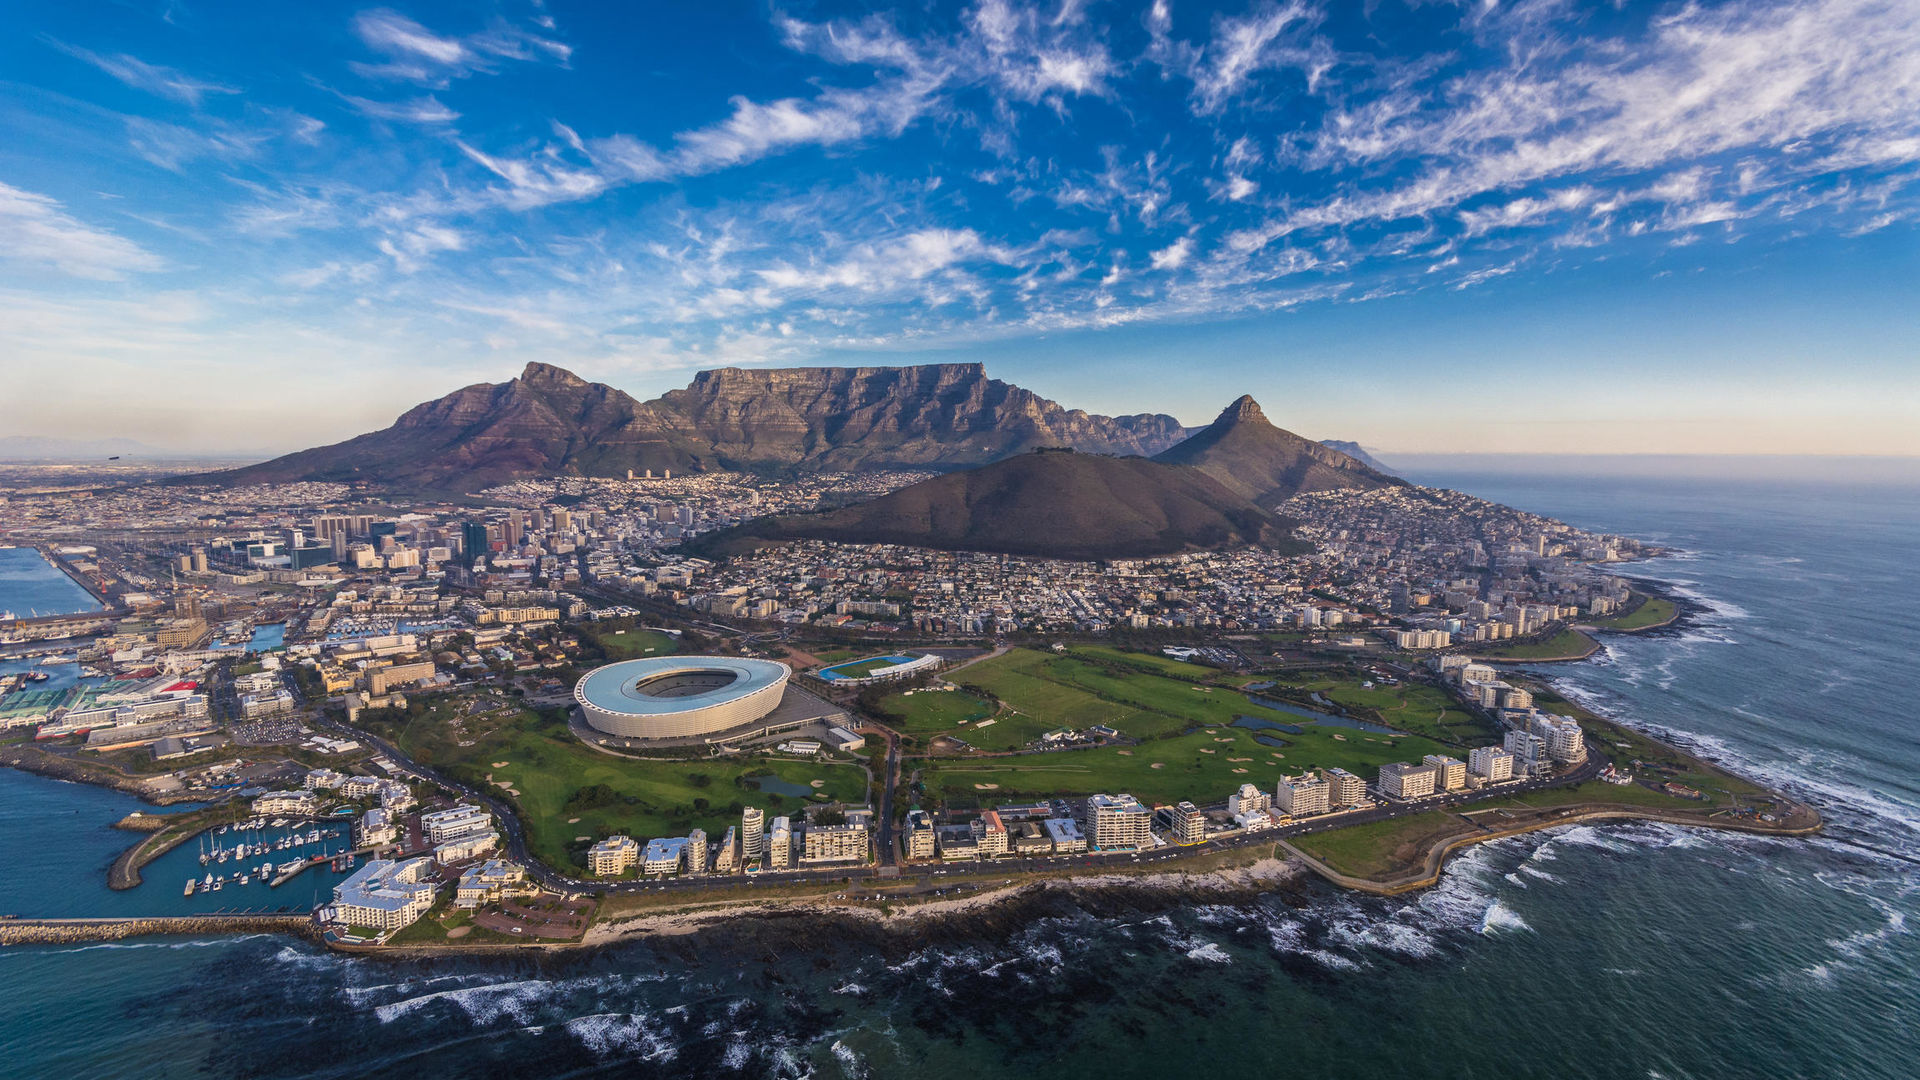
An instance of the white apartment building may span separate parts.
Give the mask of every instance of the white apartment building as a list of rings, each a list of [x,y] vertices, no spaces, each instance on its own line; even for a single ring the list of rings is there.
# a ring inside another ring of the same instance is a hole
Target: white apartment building
[[[1514,755],[1500,747],[1487,746],[1476,748],[1470,752],[1468,762],[1469,771],[1489,783],[1496,783],[1511,779],[1514,772]]]
[[[1365,798],[1365,783],[1359,776],[1341,768],[1330,768],[1323,771],[1322,775],[1327,781],[1329,790],[1328,797],[1329,809],[1342,809],[1356,805]]]
[[[1332,808],[1330,783],[1319,775],[1307,773],[1297,777],[1283,777],[1276,786],[1275,803],[1281,811],[1296,818],[1315,814],[1326,813]]]
[[[787,868],[790,864],[792,851],[792,832],[789,818],[785,815],[774,818],[768,837],[767,867],[776,870]]]
[[[1228,811],[1230,815],[1237,818],[1244,814],[1249,814],[1267,811],[1273,804],[1273,799],[1252,783],[1241,784],[1237,791],[1228,798]]]
[[[436,890],[430,879],[430,859],[417,858],[403,862],[380,859],[370,860],[350,877],[334,888],[333,922],[383,931],[397,930],[411,924],[431,909]]]
[[[1437,771],[1433,766],[1402,763],[1390,763],[1381,767],[1378,785],[1383,794],[1400,799],[1422,798],[1434,794]]]
[[[1134,850],[1151,847],[1153,843],[1151,832],[1152,811],[1129,794],[1116,795],[1096,794],[1086,800],[1085,819],[1093,848],[1100,850]]]
[[[629,836],[616,834],[597,843],[588,851],[588,865],[592,874],[604,877],[618,876],[637,864],[641,846]]]
[[[1430,754],[1423,757],[1423,763],[1436,769],[1435,786],[1436,791],[1454,791],[1466,788],[1467,763],[1446,755]]]
[[[438,845],[462,838],[470,834],[493,831],[492,816],[483,808],[469,804],[460,804],[448,809],[420,815],[420,823],[424,839],[429,843]]]
[[[805,863],[864,861],[869,857],[868,827],[858,824],[840,824],[842,825],[810,826],[803,832],[803,851],[800,860]],[[1003,829],[1001,836],[1004,844],[1005,833]]]

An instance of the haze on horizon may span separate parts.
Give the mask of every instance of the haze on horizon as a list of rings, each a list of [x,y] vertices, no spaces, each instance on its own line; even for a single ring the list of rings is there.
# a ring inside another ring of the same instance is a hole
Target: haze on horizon
[[[715,4],[688,11],[530,2],[224,10],[189,2],[88,8],[28,0],[0,52],[0,380],[12,402],[0,434],[129,439],[183,451],[294,450],[385,426],[412,404],[543,361],[651,398],[705,367],[970,362],[1072,407],[1107,413],[1159,411],[1199,425],[1245,391],[1282,427],[1398,453],[1920,454],[1920,10],[1896,0],[1406,4],[979,3],[884,15],[833,5]]]

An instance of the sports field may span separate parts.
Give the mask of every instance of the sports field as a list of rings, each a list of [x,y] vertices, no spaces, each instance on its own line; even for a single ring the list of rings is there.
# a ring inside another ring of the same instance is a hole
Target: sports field
[[[581,631],[606,653],[609,663],[632,659],[671,655],[677,651],[678,643],[674,638],[661,632],[645,629],[609,630],[588,627]]]

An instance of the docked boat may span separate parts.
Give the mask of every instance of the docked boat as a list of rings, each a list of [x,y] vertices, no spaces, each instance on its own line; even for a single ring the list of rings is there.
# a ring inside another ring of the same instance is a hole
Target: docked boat
[[[195,893],[197,884],[195,879],[189,878],[186,882],[183,896],[191,897]]]

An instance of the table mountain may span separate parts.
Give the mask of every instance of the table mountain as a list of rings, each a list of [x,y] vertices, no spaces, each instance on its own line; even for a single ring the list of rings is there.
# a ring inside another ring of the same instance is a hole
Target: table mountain
[[[624,476],[627,471],[862,469],[903,466],[957,467],[988,462],[1038,446],[1065,446],[1103,453],[1152,454],[1184,438],[1187,430],[1170,416],[1146,414],[1115,418],[1068,410],[1023,388],[987,377],[981,364],[865,368],[721,369],[700,372],[689,387],[646,402],[550,365],[530,363],[518,378],[499,384],[476,384],[413,408],[387,429],[211,477],[233,484],[306,480],[365,481],[408,490],[464,491],[514,479],[557,475]]]
[[[814,539],[850,543],[885,543],[934,548],[1075,559],[1131,558],[1260,544],[1291,552],[1307,549],[1288,535],[1291,523],[1254,504],[1198,469],[1135,457],[1113,457],[1062,450],[1036,450],[973,469],[941,475],[860,504],[823,513],[766,517],[692,541],[693,548],[720,555],[763,541]]]
[[[1335,489],[1371,489],[1405,483],[1374,469],[1348,455],[1270,424],[1254,398],[1244,395],[1227,407],[1211,425],[1155,456],[1155,461],[1190,466],[1221,482],[1227,489],[1268,508],[1299,493]]]

